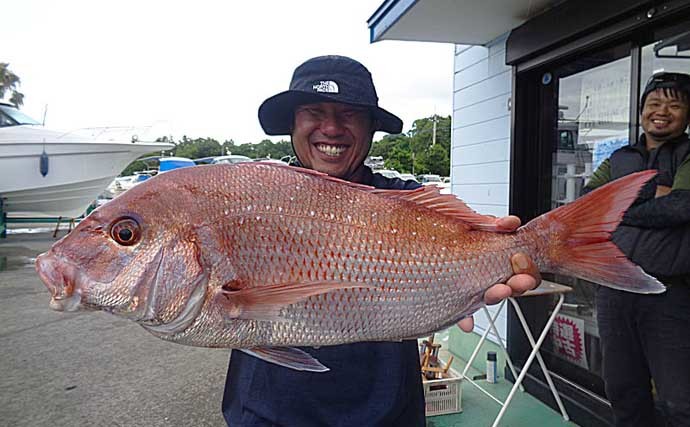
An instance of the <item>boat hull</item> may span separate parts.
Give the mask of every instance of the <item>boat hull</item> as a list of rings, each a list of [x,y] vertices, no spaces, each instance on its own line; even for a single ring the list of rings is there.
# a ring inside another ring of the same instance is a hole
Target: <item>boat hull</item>
[[[145,154],[171,148],[172,144],[162,143],[145,143],[85,141],[73,142],[62,141],[58,142],[6,141],[0,140],[0,195],[4,200],[4,210],[11,216],[27,217],[58,216],[73,218],[82,215],[88,207],[122,171],[128,164]],[[41,175],[40,159],[44,151],[48,157],[48,170],[45,176]]]

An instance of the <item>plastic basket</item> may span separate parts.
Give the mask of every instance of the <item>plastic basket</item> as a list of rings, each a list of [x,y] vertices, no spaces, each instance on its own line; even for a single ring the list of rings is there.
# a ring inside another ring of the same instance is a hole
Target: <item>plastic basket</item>
[[[462,377],[453,371],[451,376],[447,378],[432,380],[423,380],[423,384],[425,401],[425,410],[426,416],[431,416],[458,413],[462,411],[461,400],[462,392],[461,383]]]

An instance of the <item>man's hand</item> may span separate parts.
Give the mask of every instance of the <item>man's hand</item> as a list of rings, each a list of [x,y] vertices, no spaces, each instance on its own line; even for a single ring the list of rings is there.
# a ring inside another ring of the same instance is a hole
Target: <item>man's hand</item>
[[[505,284],[497,284],[488,289],[484,295],[484,302],[488,305],[496,304],[505,299],[511,296],[517,296],[529,290],[536,288],[541,281],[541,276],[536,266],[528,255],[522,253],[518,253],[510,257],[514,275],[509,278]],[[511,216],[498,219],[498,226],[509,231],[513,231],[519,227],[520,223],[519,217]],[[473,317],[469,316],[461,320],[458,325],[464,332],[471,332],[474,327]]]

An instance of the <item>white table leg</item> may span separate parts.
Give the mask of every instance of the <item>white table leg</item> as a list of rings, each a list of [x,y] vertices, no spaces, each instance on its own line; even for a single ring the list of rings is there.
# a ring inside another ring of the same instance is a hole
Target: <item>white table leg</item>
[[[462,373],[462,377],[469,379],[466,375],[483,344],[491,328],[486,328],[474,350],[465,367]],[[491,325],[493,325],[493,323],[499,314],[501,310],[505,304],[505,299],[500,304],[493,320],[490,313],[484,305],[483,307]]]
[[[558,302],[555,307],[536,343],[535,344],[533,338],[519,306],[514,298],[509,298],[514,307],[519,318],[533,348],[512,388],[499,413],[492,426],[497,427],[514,395],[524,379],[534,359],[539,354],[539,350],[550,329],[552,324],[561,308],[564,298],[563,294],[560,294]],[[566,422],[569,418],[558,395],[542,360],[541,365],[544,372],[545,376],[549,378],[549,384],[555,396]]]

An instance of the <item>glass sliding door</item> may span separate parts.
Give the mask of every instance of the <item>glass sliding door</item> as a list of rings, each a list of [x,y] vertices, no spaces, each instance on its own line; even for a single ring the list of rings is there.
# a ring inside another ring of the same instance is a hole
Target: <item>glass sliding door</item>
[[[549,71],[552,80],[549,92],[554,100],[549,107],[551,120],[544,121],[542,135],[546,135],[546,146],[551,148],[550,181],[550,205],[543,208],[553,209],[577,199],[593,171],[618,148],[636,142],[640,132],[637,128],[639,109],[639,94],[652,74],[662,71],[690,73],[690,27],[685,23],[677,26],[670,26],[632,42],[580,56]],[[550,369],[566,381],[604,400],[605,395],[601,369],[602,362],[596,313],[595,297],[597,285],[578,278],[560,275],[547,275],[545,279],[572,286],[574,291],[566,296],[566,301],[544,347],[545,358]],[[548,311],[537,318],[548,315]]]
[[[580,196],[583,187],[596,168],[614,150],[629,143],[630,123],[631,66],[630,45],[624,45],[594,54],[580,57],[555,69],[553,73],[554,95],[557,99],[554,115],[557,119],[550,125],[556,127],[551,145],[551,173],[550,208],[552,209],[573,201]],[[605,394],[601,374],[601,356],[596,318],[595,296],[597,285],[574,277],[550,274],[546,279],[571,286],[574,292],[566,295],[566,301],[545,345],[544,352],[551,370],[569,382],[603,398]]]

